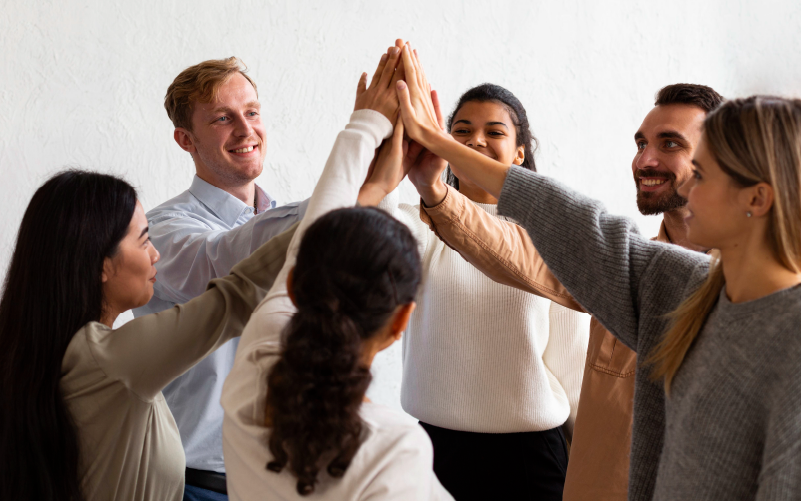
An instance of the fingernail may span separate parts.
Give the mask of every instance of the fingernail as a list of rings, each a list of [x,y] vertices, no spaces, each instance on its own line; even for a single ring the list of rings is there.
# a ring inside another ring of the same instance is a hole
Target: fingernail
[[[398,80],[397,85],[396,83],[397,88],[401,90],[406,88],[406,85],[404,81],[402,80]]]
[[[394,56],[397,55],[398,51],[398,48],[396,47],[392,47],[390,50],[390,55]]]
[[[386,61],[388,56],[386,55],[388,54],[383,54],[381,57],[381,61],[382,63]]]

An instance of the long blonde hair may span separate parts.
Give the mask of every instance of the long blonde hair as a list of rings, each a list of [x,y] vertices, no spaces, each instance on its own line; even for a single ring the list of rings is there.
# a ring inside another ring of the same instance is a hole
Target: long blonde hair
[[[762,181],[768,184],[774,189],[774,200],[771,210],[768,236],[773,253],[782,265],[795,272],[801,272],[801,100],[766,96],[753,96],[748,98],[727,101],[707,116],[704,123],[705,136],[711,152],[724,172],[742,187],[754,186]],[[714,306],[725,283],[722,267],[717,255],[713,255],[708,276],[705,282],[670,314],[670,325],[662,340],[651,354],[649,362],[655,365],[651,377],[656,380],[664,377],[665,389],[669,394],[671,382]]]

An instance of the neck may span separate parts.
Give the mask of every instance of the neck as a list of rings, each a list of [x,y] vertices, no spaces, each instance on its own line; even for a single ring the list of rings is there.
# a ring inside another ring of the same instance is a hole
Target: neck
[[[255,179],[244,183],[240,182],[227,182],[226,180],[220,179],[216,176],[212,176],[198,169],[197,174],[200,179],[212,185],[225,191],[240,200],[248,206],[253,207],[255,200]]]
[[[748,239],[744,244],[739,243],[720,249],[721,263],[726,284],[727,296],[732,303],[739,303],[754,300],[797,285],[801,282],[801,275],[787,268],[780,263],[766,244],[767,239],[761,237]]]
[[[458,191],[472,201],[477,203],[490,204],[497,204],[498,200],[486,191],[474,185],[465,183],[460,180]]]
[[[709,249],[696,245],[689,241],[688,236],[688,227],[684,218],[689,214],[686,208],[680,208],[663,213],[663,220],[668,237],[673,244],[678,245],[687,249],[706,253]]]
[[[119,315],[119,313],[114,311],[104,311],[100,319],[100,323],[104,324],[110,328],[113,328],[113,325],[116,319]]]

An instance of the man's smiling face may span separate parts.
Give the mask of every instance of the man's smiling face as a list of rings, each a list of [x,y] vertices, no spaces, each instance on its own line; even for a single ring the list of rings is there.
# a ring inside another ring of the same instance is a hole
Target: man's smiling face
[[[211,174],[226,184],[237,184],[251,182],[261,173],[266,152],[265,129],[261,119],[261,110],[256,91],[251,83],[239,73],[235,73],[219,88],[216,100],[211,103],[195,103],[192,121],[193,129],[190,134],[193,149],[189,150],[192,154],[199,173]]]
[[[702,125],[706,115],[705,111],[697,106],[685,104],[658,105],[647,114],[635,136],[637,151],[632,163],[633,176],[637,190],[637,206],[643,215],[653,215],[681,208],[686,204],[686,200],[679,195],[677,190],[692,174],[692,158],[702,132]]]

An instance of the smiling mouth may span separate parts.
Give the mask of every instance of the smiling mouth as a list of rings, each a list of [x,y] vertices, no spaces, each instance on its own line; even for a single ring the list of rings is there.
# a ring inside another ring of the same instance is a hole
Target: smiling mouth
[[[254,150],[255,146],[249,146],[243,148],[228,150],[229,152],[242,154],[251,152]]]
[[[659,186],[668,182],[668,179],[660,178],[640,178],[640,183],[642,186],[651,187]]]

